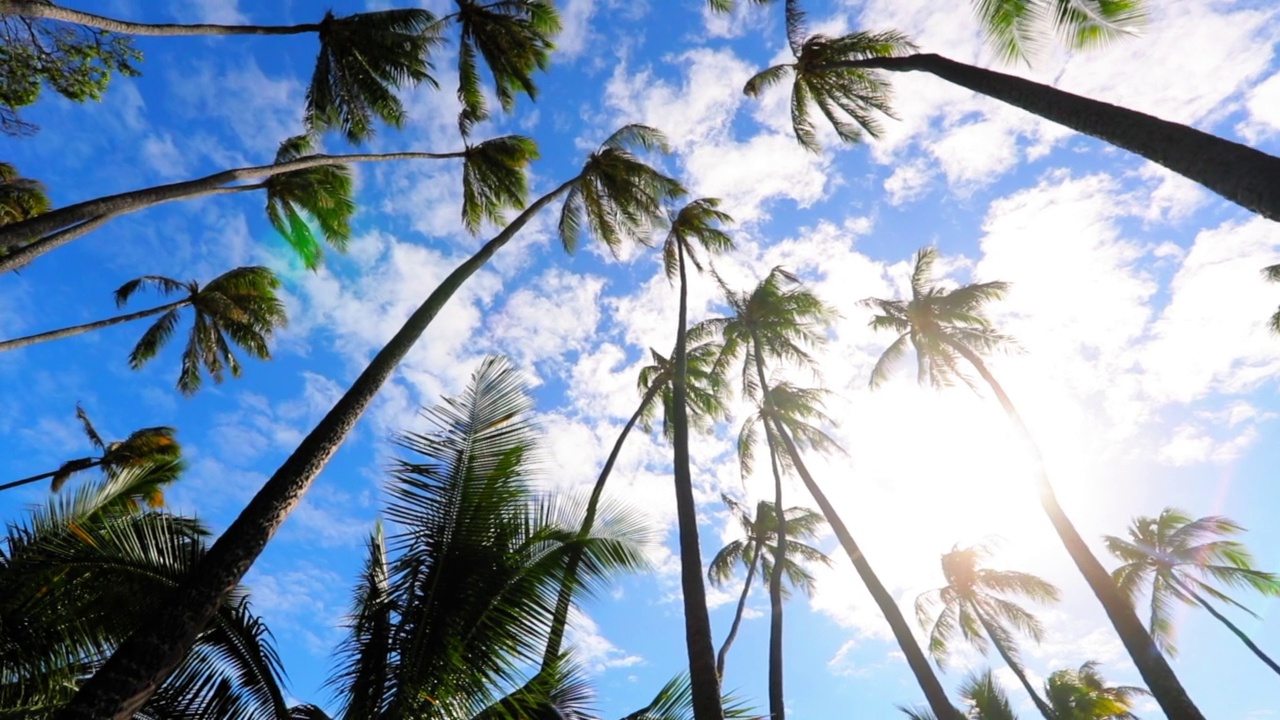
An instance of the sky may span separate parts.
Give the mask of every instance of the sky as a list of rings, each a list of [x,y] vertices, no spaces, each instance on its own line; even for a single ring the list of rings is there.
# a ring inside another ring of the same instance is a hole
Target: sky
[[[938,558],[955,544],[1000,538],[991,567],[1035,572],[1062,588],[1063,603],[1043,610],[1045,642],[1021,648],[1032,677],[1097,659],[1109,680],[1135,684],[1139,677],[1029,492],[1027,456],[993,399],[965,388],[919,389],[908,370],[874,393],[866,387],[874,361],[892,338],[872,332],[862,298],[902,296],[913,252],[933,244],[945,282],[1008,280],[1012,290],[989,314],[1019,346],[990,360],[1041,447],[1062,504],[1108,568],[1100,538],[1167,506],[1239,521],[1261,569],[1280,569],[1280,489],[1275,482],[1280,340],[1265,329],[1280,294],[1258,271],[1280,260],[1280,228],[1142,159],[927,76],[893,76],[895,119],[886,119],[881,139],[843,147],[824,129],[824,153],[805,152],[790,133],[785,86],[748,99],[740,90],[752,73],[787,56],[780,4],[711,16],[700,0],[567,0],[559,5],[565,28],[537,98],[477,128],[476,137],[529,134],[542,150],[532,172],[534,194],[556,187],[617,126],[640,121],[666,132],[674,153],[657,161],[699,197],[722,198],[738,248],[714,263],[729,284],[746,290],[777,264],[794,271],[841,314],[818,356],[821,376],[794,379],[830,389],[831,432],[847,454],[809,460],[814,473],[908,617],[917,594],[943,584]],[[460,167],[438,161],[359,166],[353,243],[313,273],[302,268],[267,224],[257,193],[165,205],[121,218],[0,281],[0,337],[13,337],[112,315],[112,290],[142,273],[205,281],[233,267],[263,263],[281,273],[291,325],[276,338],[272,362],[245,361],[244,376],[185,399],[175,389],[178,347],[134,373],[125,358],[144,328],[134,324],[0,355],[0,479],[24,477],[91,453],[73,415],[80,402],[109,439],[155,424],[177,426],[190,469],[169,494],[172,507],[223,529],[438,281],[484,241],[460,229]],[[289,697],[334,706],[324,686],[367,534],[378,514],[396,432],[423,428],[417,409],[461,390],[482,356],[505,353],[527,374],[545,436],[547,490],[585,493],[637,399],[634,380],[650,349],[671,347],[677,299],[654,250],[627,247],[618,259],[589,242],[567,257],[554,237],[554,215],[545,212],[460,291],[419,342],[247,577],[254,607],[271,626],[289,675]],[[314,35],[290,37],[145,38],[141,78],[114,78],[103,102],[78,105],[50,96],[25,113],[43,129],[32,138],[0,138],[0,156],[48,185],[55,205],[271,161],[278,142],[302,130],[303,95],[316,50]],[[1265,0],[1152,2],[1148,24],[1132,38],[1089,52],[1048,51],[1030,67],[1002,65],[984,45],[968,3],[927,0],[809,1],[814,32],[899,29],[927,51],[1021,75],[1280,153],[1280,11]],[[666,536],[649,549],[654,572],[621,579],[577,615],[570,638],[595,684],[605,718],[632,712],[685,664],[668,445],[637,432],[628,440],[607,494],[644,512]],[[894,707],[924,702],[882,618],[829,532],[817,541],[834,563],[814,569],[817,590],[786,605],[787,704],[793,717],[899,717]],[[1207,614],[1178,609],[1176,673],[1208,718],[1260,720],[1279,716],[1280,680]],[[753,503],[773,492],[763,475],[742,478],[733,452],[737,416],[692,446],[704,560],[740,532],[718,498],[723,491]],[[291,0],[266,9],[234,0],[200,0],[164,8],[141,0],[77,1],[66,5],[137,21],[283,24],[316,21],[331,4]],[[406,89],[407,126],[380,130],[369,150],[458,150],[453,45],[435,60],[441,89]],[[727,668],[725,687],[764,711],[767,599],[757,590]],[[1280,654],[1277,602],[1243,596],[1258,617],[1227,612],[1263,648]],[[689,293],[693,320],[724,313],[713,280],[694,276]],[[49,492],[42,484],[0,495],[0,517],[12,522]],[[740,579],[710,596],[716,642],[727,632]],[[969,670],[999,663],[967,650],[954,655],[942,680],[952,691]],[[996,672],[1025,718],[1035,711],[1005,669]],[[387,0],[332,2],[337,15],[392,6]],[[788,504],[814,505],[797,482],[788,484]],[[1141,702],[1142,718],[1162,717],[1152,701]],[[326,151],[346,152],[340,137],[328,136]]]

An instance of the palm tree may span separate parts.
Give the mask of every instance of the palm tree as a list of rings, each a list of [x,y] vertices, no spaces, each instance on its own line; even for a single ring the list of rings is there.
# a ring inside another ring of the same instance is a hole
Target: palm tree
[[[1057,720],[1048,705],[1032,686],[1021,665],[1011,626],[1040,643],[1044,628],[1033,614],[1005,596],[1012,595],[1025,597],[1044,604],[1058,601],[1060,596],[1057,588],[1043,579],[1027,573],[986,569],[979,565],[990,556],[990,547],[981,544],[962,549],[957,546],[942,556],[942,569],[947,585],[927,592],[917,598],[916,611],[921,627],[930,630],[930,651],[939,668],[943,666],[957,632],[974,647],[985,653],[988,639],[1018,679],[1046,720]]]
[[[745,537],[731,541],[714,556],[708,569],[708,579],[715,587],[723,587],[733,575],[738,564],[744,565],[747,571],[730,629],[717,655],[717,672],[723,679],[726,657],[738,631],[757,566],[761,566],[762,577],[772,577],[773,558],[776,554],[776,530],[778,522],[775,506],[766,500],[759,500],[753,517],[747,506],[722,493],[722,499],[745,533]],[[795,558],[801,558],[808,562],[830,565],[830,559],[819,550],[798,540],[788,539],[788,545],[781,554],[786,563],[783,571],[791,585],[811,596],[814,578]],[[807,508],[793,507],[787,509],[785,523],[796,538],[813,539],[824,521],[821,515]]]
[[[1112,686],[1107,684],[1098,671],[1096,660],[1082,663],[1079,669],[1063,669],[1051,674],[1045,684],[1046,696],[1058,720],[1138,720],[1130,711],[1138,698],[1149,694],[1145,689],[1133,686]]]
[[[459,128],[466,137],[476,123],[488,118],[489,114],[476,61],[478,56],[483,57],[490,70],[496,95],[503,110],[512,111],[518,94],[523,93],[533,100],[538,92],[532,78],[534,71],[547,69],[555,38],[561,30],[561,22],[553,4],[544,0],[507,0],[503,2],[486,3],[475,0],[456,0],[457,10],[443,20],[456,19],[460,29],[460,45],[458,59],[459,83],[457,94],[463,106],[459,119]]]
[[[161,316],[143,335],[130,353],[129,364],[133,370],[141,369],[173,337],[183,308],[193,309],[193,322],[183,354],[177,387],[186,395],[193,395],[202,385],[202,368],[218,383],[223,382],[225,369],[235,378],[241,375],[241,366],[231,350],[231,343],[258,359],[270,359],[269,341],[275,330],[288,323],[283,303],[275,294],[281,282],[268,268],[255,266],[235,269],[216,277],[203,287],[196,281],[182,282],[162,276],[144,276],[125,283],[114,292],[117,306],[122,308],[136,292],[144,288],[153,289],[164,295],[185,292],[184,298],[152,308],[84,324],[1,342],[0,351],[16,349],[46,341],[64,338],[156,315]]]
[[[177,591],[151,624],[121,645],[112,658],[81,691],[65,713],[65,718],[124,718],[146,699],[155,683],[166,675],[190,646],[191,638],[208,622],[219,596],[238,583],[373,399],[379,389],[454,293],[541,210],[565,195],[559,223],[562,243],[573,248],[584,225],[599,239],[612,247],[643,233],[660,212],[663,201],[684,191],[678,183],[642,163],[629,148],[666,149],[665,140],[657,130],[639,125],[628,125],[615,132],[589,157],[581,172],[529,205],[511,223],[447,276],[371,361],[369,365],[214,544],[209,557],[188,585]],[[506,188],[523,192],[525,181],[505,178]]]
[[[759,413],[747,420],[740,435],[739,449],[744,475],[750,471],[754,433],[751,429],[763,424],[773,473],[775,494],[774,507],[784,507],[779,451],[771,422],[758,420],[768,418],[775,409],[770,403],[771,393],[765,370],[766,361],[789,362],[804,367],[815,367],[807,348],[822,344],[826,325],[834,318],[834,311],[801,286],[797,277],[776,266],[751,292],[735,292],[719,281],[733,316],[709,320],[707,324],[722,336],[723,348],[716,369],[726,375],[730,366],[741,357],[742,394],[747,400],[759,402]],[[769,582],[771,618],[769,680],[770,714],[775,720],[784,720],[783,672],[782,577],[785,560],[781,553],[788,546],[785,514],[776,524],[777,539],[771,576]]]
[[[332,679],[345,718],[389,718],[438,716],[485,718],[528,716],[582,718],[583,687],[562,664],[494,704],[496,689],[519,681],[524,665],[539,654],[553,608],[551,599],[575,550],[583,559],[576,571],[583,586],[598,584],[616,571],[644,566],[643,552],[635,540],[645,534],[640,523],[626,513],[604,512],[591,534],[583,535],[563,506],[535,493],[532,466],[539,436],[530,399],[517,369],[500,357],[483,360],[463,393],[423,412],[431,427],[425,432],[400,435],[396,442],[415,456],[397,463],[390,486],[386,515],[395,529],[388,539],[379,523],[370,539],[364,569],[355,590],[347,637],[340,649],[337,671]],[[553,714],[531,712],[549,704]]]
[[[304,135],[284,140],[271,165],[236,168],[198,178],[96,198],[55,210],[0,228],[0,263],[0,272],[13,270],[92,231],[114,218],[171,201],[262,190],[267,194],[267,218],[311,269],[318,264],[321,250],[306,220],[309,215],[319,227],[326,242],[342,251],[350,235],[349,220],[354,211],[351,176],[347,163],[463,158],[464,189],[463,220],[473,233],[482,219],[499,217],[504,209],[517,206],[523,199],[509,183],[537,153],[533,140],[519,136],[504,136],[481,142],[462,151],[439,153],[417,152],[330,155],[314,152],[314,139]]]
[[[1262,273],[1265,280],[1275,283],[1280,282],[1280,263],[1263,268]],[[1269,328],[1273,334],[1280,335],[1280,308],[1272,315],[1269,321]]]
[[[127,465],[31,511],[24,523],[10,523],[0,549],[0,704],[8,717],[49,718],[69,699],[77,686],[105,660],[114,646],[154,613],[167,590],[178,585],[205,552],[206,529],[196,520],[142,509],[135,499],[154,493],[158,477],[177,478],[180,462],[159,459],[155,462]],[[265,625],[250,612],[245,589],[238,586],[218,609],[208,629],[200,634],[192,651],[142,710],[139,717],[164,718],[193,717],[216,719],[284,716],[281,667]]]
[[[819,147],[809,112],[815,104],[843,142],[858,142],[862,131],[877,137],[876,112],[890,116],[888,79],[876,71],[904,72],[919,71],[1019,108],[1050,121],[1137,154],[1201,184],[1229,200],[1267,218],[1280,221],[1280,158],[1190,127],[1078,95],[1018,77],[960,63],[935,54],[919,54],[905,35],[895,32],[858,32],[836,38],[809,34],[797,2],[787,2],[787,36],[795,61],[770,67],[749,79],[743,91],[752,97],[792,75],[791,112],[795,134],[803,146],[816,152]]]
[[[636,410],[623,426],[598,476],[588,500],[579,532],[584,539],[593,528],[606,484],[629,434],[638,424],[649,433],[660,402],[663,407],[663,434],[669,441],[673,432],[671,423],[673,362],[651,349],[652,363],[642,368],[639,374],[638,386],[642,396]],[[694,427],[708,427],[715,420],[726,416],[725,394],[717,376],[710,371],[720,347],[713,343],[704,343],[689,349],[687,367],[687,404],[695,410],[690,419]],[[576,581],[576,571],[581,559],[576,553],[571,554],[557,600],[556,610],[552,619],[542,665],[544,670],[551,668],[559,660]]]
[[[1258,616],[1209,582],[1216,581],[1231,587],[1254,590],[1271,597],[1280,595],[1280,577],[1254,568],[1251,554],[1242,543],[1224,538],[1242,532],[1244,528],[1225,517],[1211,516],[1193,520],[1184,512],[1166,507],[1157,518],[1136,517],[1128,529],[1128,539],[1107,535],[1104,540],[1108,550],[1124,563],[1111,574],[1121,592],[1132,601],[1145,586],[1150,594],[1150,632],[1157,645],[1169,655],[1176,654],[1173,623],[1169,615],[1173,600],[1202,607],[1223,624],[1272,670],[1280,675],[1280,666],[1257,646],[1243,631],[1212,606],[1209,597]]]
[[[967,380],[958,366],[961,358],[974,368],[993,392],[1007,416],[1037,458],[1034,478],[1042,507],[1071,558],[1104,609],[1143,678],[1168,716],[1193,719],[1202,717],[1128,602],[1089,548],[1057,500],[1038,446],[1006,393],[980,357],[1008,340],[994,330],[982,311],[985,303],[1000,298],[1008,287],[1004,282],[975,283],[951,290],[932,285],[932,267],[938,253],[931,247],[918,251],[910,280],[911,298],[907,300],[869,299],[863,302],[878,313],[871,321],[872,328],[899,333],[872,370],[871,385],[874,389],[887,380],[896,365],[912,347],[917,354],[917,381],[942,387],[957,378]]]
[[[0,162],[0,228],[48,212],[51,206],[44,185],[39,181],[22,177],[15,166],[6,162]]]
[[[974,720],[1017,720],[1009,700],[1003,689],[995,680],[991,671],[987,670],[971,672],[960,685],[959,694],[968,707],[964,717]],[[935,715],[927,710],[899,707],[911,720],[935,720]]]
[[[99,455],[68,460],[60,465],[57,469],[0,485],[1,491],[51,478],[51,492],[58,492],[73,474],[99,467],[107,478],[128,470],[144,468],[143,480],[135,477],[129,487],[139,491],[133,501],[141,500],[154,509],[163,505],[163,487],[177,478],[177,474],[181,471],[181,447],[175,438],[175,430],[170,427],[152,427],[139,429],[123,440],[108,442],[104,441],[81,406],[76,404],[76,416],[91,444],[99,451]]]

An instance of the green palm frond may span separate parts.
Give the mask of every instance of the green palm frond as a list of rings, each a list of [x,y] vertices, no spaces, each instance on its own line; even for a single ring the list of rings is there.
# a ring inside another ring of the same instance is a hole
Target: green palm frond
[[[345,251],[351,234],[350,219],[355,211],[352,171],[348,165],[325,165],[273,175],[264,181],[267,199],[266,210],[269,223],[286,241],[308,269],[316,269],[321,262],[323,251],[307,217],[317,225],[324,240],[338,251]],[[312,136],[303,135],[287,139],[281,143],[275,161],[278,165],[315,153]]]
[[[996,681],[990,669],[985,671],[971,673],[960,686],[960,695],[969,706],[971,716],[983,720],[1017,720],[1008,697]]]
[[[0,162],[0,226],[21,221],[49,211],[51,204],[48,198],[46,186],[36,180],[22,177],[15,166],[6,162]]]
[[[463,193],[462,216],[464,227],[473,234],[479,231],[484,221],[502,225],[504,210],[523,207],[528,195],[527,172],[528,164],[539,156],[536,144],[532,139],[522,136],[505,136],[488,140],[468,148],[463,167]]]
[[[406,117],[404,107],[394,90],[425,82],[436,87],[428,54],[443,41],[437,33],[435,16],[423,9],[394,9],[336,17],[329,11],[320,23],[319,36],[321,48],[306,96],[305,122],[312,131],[339,130],[352,144],[359,144],[373,135],[375,118],[393,127],[401,127]]]
[[[745,505],[726,495],[722,495],[722,500],[744,530],[747,537],[731,541],[715,555],[708,569],[708,578],[715,586],[721,586],[731,578],[737,563],[747,568],[754,562],[760,562],[764,570],[759,578],[767,584],[776,555],[778,524],[776,507],[772,502],[760,500],[754,508],[754,515]],[[813,588],[814,579],[800,561],[811,564],[830,565],[831,559],[819,550],[805,543],[814,539],[825,523],[822,515],[808,508],[792,507],[786,509],[787,541],[785,546],[783,571],[791,586],[810,594]],[[761,547],[760,555],[756,557],[756,547]]]
[[[454,16],[461,30],[461,44],[459,52],[459,83],[458,97],[464,107],[458,120],[463,136],[468,135],[475,124],[490,117],[479,78],[478,58],[483,58],[493,79],[495,93],[503,110],[510,111],[514,106],[518,95],[522,93],[535,100],[538,90],[531,76],[537,71],[547,69],[555,38],[561,30],[559,15],[552,3],[544,0],[507,0],[486,3],[475,0],[456,0],[458,8]]]
[[[691,429],[710,430],[716,422],[728,418],[728,394],[721,377],[713,372],[713,365],[719,354],[719,345],[713,342],[705,342],[690,346],[686,355],[686,402]],[[656,383],[661,387],[654,399],[641,410],[640,425],[647,432],[651,432],[660,407],[662,411],[662,435],[668,439],[672,438],[674,429],[668,420],[672,417],[674,398],[671,382],[674,368],[669,359],[651,349],[652,363],[641,368],[637,386],[643,394]]]
[[[702,198],[690,202],[680,209],[669,214],[669,231],[663,244],[662,253],[664,271],[669,279],[675,279],[678,274],[680,250],[686,261],[698,270],[702,270],[698,247],[710,254],[720,254],[733,248],[733,242],[729,235],[717,226],[733,223],[732,217],[718,209],[721,201],[715,198]]]
[[[1045,697],[1057,717],[1072,718],[1106,718],[1114,720],[1137,720],[1131,711],[1138,699],[1150,695],[1145,689],[1129,686],[1111,686],[1099,675],[1097,661],[1090,661],[1081,665],[1079,669],[1065,669],[1052,672],[1045,683]]]

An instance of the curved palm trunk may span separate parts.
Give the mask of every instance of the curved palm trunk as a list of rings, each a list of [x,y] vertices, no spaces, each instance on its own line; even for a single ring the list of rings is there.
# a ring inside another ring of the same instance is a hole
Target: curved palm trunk
[[[935,54],[916,54],[902,57],[880,58],[829,63],[824,68],[864,68],[894,71],[920,71],[1027,111],[1048,120],[1137,154],[1201,184],[1229,200],[1269,219],[1280,221],[1280,159],[1247,146],[1186,126],[1122,107],[1084,97],[1025,79],[957,62]]]
[[[78,463],[75,467],[71,468],[71,472],[77,472],[94,467],[98,466],[102,464],[102,458],[83,458],[78,460],[66,463],[63,468],[14,481],[2,484],[0,484],[0,491],[22,486],[46,479],[50,479],[59,474],[67,470],[69,465],[73,463]]]
[[[748,566],[748,572],[738,601],[734,618],[725,640],[717,654],[716,665],[717,673],[723,682],[724,668],[728,651],[735,639],[738,632],[757,565],[759,561],[760,554],[764,549],[762,541],[757,541],[754,546],[752,559]]]
[[[78,335],[88,332],[164,313],[191,304],[191,299],[184,299],[146,310],[121,315],[89,323],[83,324],[0,342],[0,352],[16,349],[44,342]]]
[[[1203,715],[1188,695],[1165,658],[1158,649],[1129,602],[1119,593],[1110,575],[1094,555],[1060,505],[1047,475],[1046,467],[1038,446],[1010,399],[979,357],[965,345],[946,339],[947,346],[962,356],[975,368],[997,397],[1006,414],[1033,453],[1036,461],[1036,479],[1041,505],[1074,563],[1098,599],[1152,695],[1168,717],[1190,720],[1203,720]]]
[[[582,561],[581,550],[574,550],[568,560],[548,635],[548,639],[540,672],[546,672],[556,661],[560,655],[573,593],[576,587],[577,573]],[[580,542],[588,536],[594,524],[603,490],[627,437],[639,420],[645,408],[661,389],[662,383],[654,382],[646,392],[636,410],[624,426],[613,446],[593,488],[577,538]]]
[[[1045,720],[1059,720],[1047,703],[1036,691],[1026,676],[1022,667],[1012,656],[1001,640],[987,616],[977,604],[973,602],[971,606],[998,653],[1018,679]]]
[[[70,704],[56,715],[63,720],[127,720],[138,710],[185,656],[222,601],[238,583],[351,430],[384,383],[453,294],[539,212],[580,180],[577,176],[531,204],[512,223],[453,271],[430,295],[380,351],[341,398],[266,483],[204,556],[187,583],[173,593],[153,620],[120,645],[104,666],[80,688]]]
[[[782,647],[783,637],[783,608],[781,591],[787,538],[781,476],[778,460],[776,442],[770,425],[771,409],[768,386],[764,371],[761,343],[753,328],[752,338],[756,371],[760,385],[762,401],[761,412],[765,419],[764,426],[775,487],[775,510],[777,517],[777,542],[769,585],[771,617],[768,672],[770,712],[771,720],[785,720],[783,657]]]
[[[382,162],[412,159],[447,159],[465,157],[465,152],[439,153],[413,152],[379,154],[316,154],[281,163],[230,169],[198,178],[111,195],[81,202],[0,227],[0,250],[17,247],[59,231],[106,216],[113,217],[168,202],[248,189],[261,189],[261,184],[246,188],[226,187],[229,183],[264,179],[294,171],[349,163]]]
[[[119,34],[147,36],[192,36],[249,34],[254,35],[291,35],[320,31],[320,24],[304,24],[289,26],[230,25],[208,24],[158,24],[123,21],[49,4],[44,4],[30,0],[0,0],[0,15],[11,15],[54,20],[93,27]]]
[[[799,475],[852,562],[860,578],[869,591],[890,626],[895,638],[920,686],[935,717],[941,720],[964,720],[963,716],[951,703],[944,689],[918,644],[909,625],[894,599],[878,578],[838,514],[809,472],[796,445],[784,428],[776,427],[775,429]]]
[[[705,591],[690,463],[686,381],[687,373],[687,282],[683,243],[677,242],[680,288],[677,339],[674,355],[672,418],[674,457],[673,465],[681,564],[681,580],[686,637],[694,715],[694,720],[723,720],[724,716]]]
[[[1239,628],[1227,618],[1219,612],[1205,599],[1176,578],[1171,578],[1178,588],[1191,597],[1215,618],[1223,624],[1239,639],[1261,660],[1271,669],[1280,675],[1280,666],[1263,651]]]

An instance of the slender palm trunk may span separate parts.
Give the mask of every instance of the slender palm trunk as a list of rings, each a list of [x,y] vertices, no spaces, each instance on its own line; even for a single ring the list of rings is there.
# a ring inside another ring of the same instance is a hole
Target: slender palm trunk
[[[1005,412],[1035,457],[1036,467],[1035,479],[1038,487],[1041,505],[1074,563],[1098,599],[1152,695],[1168,717],[1189,720],[1203,720],[1203,715],[1188,695],[1170,666],[1137,616],[1131,604],[1120,594],[1110,575],[1093,554],[1059,503],[1048,477],[1046,467],[1038,446],[1008,396],[977,354],[963,344],[947,340],[947,346],[962,356],[974,367],[996,396]]]
[[[782,585],[786,543],[786,527],[781,475],[775,438],[771,428],[772,407],[769,397],[769,387],[765,376],[761,343],[753,328],[751,335],[754,348],[755,367],[762,397],[761,409],[775,487],[775,502],[777,543],[774,555],[774,563],[769,581],[769,589],[771,616],[768,673],[770,712],[771,720],[785,720],[783,656],[783,620]]]
[[[74,467],[70,468],[71,472],[77,472],[101,465],[103,458],[84,458],[66,463],[63,467],[56,470],[5,483],[0,485],[0,491],[22,486],[43,480],[52,478],[68,469],[74,463]]]
[[[746,603],[754,576],[756,568],[759,563],[760,553],[764,551],[763,540],[757,540],[754,545],[752,557],[748,566],[748,570],[737,605],[735,615],[725,640],[718,652],[716,661],[717,673],[723,683],[724,668],[727,657],[727,652],[736,638],[744,612]]]
[[[1280,675],[1280,666],[1252,641],[1247,634],[1214,608],[1209,602],[1175,577],[1171,579],[1179,589],[1191,597],[1215,618],[1223,624],[1261,660],[1274,672]]]
[[[800,477],[849,557],[861,579],[889,624],[909,666],[917,680],[935,717],[941,720],[964,720],[963,716],[951,703],[943,687],[913,635],[911,628],[894,599],[879,579],[838,514],[809,472],[794,441],[780,425],[775,429]]]
[[[674,478],[681,563],[681,579],[687,648],[694,714],[694,720],[723,720],[724,716],[705,591],[689,453],[689,436],[687,406],[687,282],[683,242],[677,242],[680,288],[677,338],[674,356],[672,419],[674,458]]]
[[[1047,703],[1037,692],[1026,676],[1024,671],[1019,662],[1015,660],[1000,638],[986,614],[977,603],[972,603],[971,606],[998,653],[1018,679],[1045,720],[1059,720]]]
[[[1201,184],[1231,201],[1271,220],[1280,220],[1280,159],[1236,142],[1136,111],[1077,95],[1025,79],[957,62],[935,54],[916,54],[902,57],[877,58],[829,63],[824,68],[859,68],[925,72],[952,83],[1022,109],[1048,120],[1137,154]]]
[[[0,352],[16,349],[44,342],[78,335],[88,332],[164,313],[191,304],[192,300],[188,298],[153,308],[117,316],[89,323],[83,324],[0,342]]]
[[[81,687],[71,702],[56,716],[62,720],[128,720],[146,701],[181,661],[226,596],[242,578],[375,397],[376,393],[456,291],[537,214],[580,180],[577,176],[531,204],[514,221],[453,271],[428,297],[370,363],[353,384],[266,483],[203,557],[186,583],[173,593],[149,624],[134,633],[118,647],[106,664]]]
[[[0,0],[0,15],[16,15],[32,18],[48,19],[88,26],[123,35],[156,36],[193,36],[249,34],[254,35],[289,35],[319,32],[321,24],[304,24],[289,26],[230,25],[208,24],[158,24],[123,21],[31,0]]]
[[[444,159],[465,157],[465,152],[439,153],[413,152],[378,154],[315,154],[281,163],[230,169],[198,178],[111,195],[81,202],[0,227],[0,250],[18,247],[62,230],[106,216],[114,217],[168,202],[248,189],[261,189],[264,185],[254,185],[247,188],[226,187],[232,183],[264,179],[289,172],[348,163],[383,162],[413,159]]]
[[[559,659],[573,594],[577,583],[577,573],[582,561],[582,551],[575,547],[568,560],[549,631],[541,671],[545,673]],[[618,457],[629,434],[640,419],[645,409],[665,384],[655,380],[645,394],[636,410],[624,426],[612,448],[594,486],[586,508],[585,514],[576,539],[580,542],[587,538],[593,527],[604,488]]]

